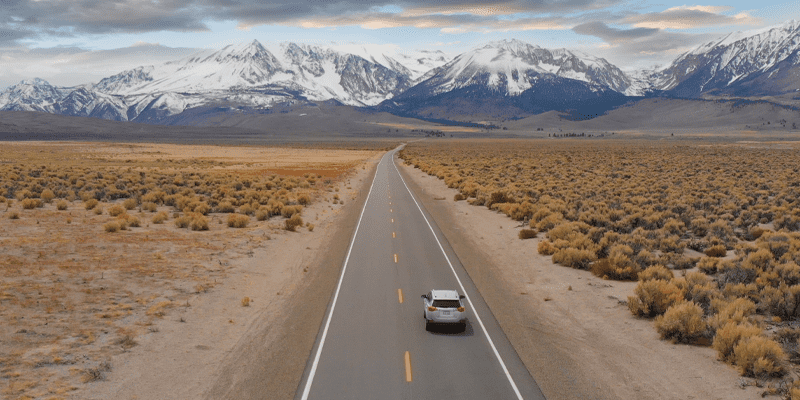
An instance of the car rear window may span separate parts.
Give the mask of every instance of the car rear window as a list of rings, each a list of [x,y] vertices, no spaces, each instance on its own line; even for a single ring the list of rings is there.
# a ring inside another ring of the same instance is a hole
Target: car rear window
[[[433,306],[439,308],[457,308],[461,306],[459,301],[457,300],[434,300],[433,302]]]

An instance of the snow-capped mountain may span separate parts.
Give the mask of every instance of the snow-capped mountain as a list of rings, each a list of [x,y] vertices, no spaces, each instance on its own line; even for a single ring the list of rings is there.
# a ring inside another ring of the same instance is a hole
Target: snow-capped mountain
[[[431,88],[432,94],[437,94],[474,85],[484,85],[504,94],[514,96],[531,88],[541,76],[553,76],[581,81],[590,84],[604,86],[622,93],[629,84],[628,79],[620,69],[603,59],[579,52],[565,49],[549,50],[517,40],[505,40],[487,44],[462,54],[443,66],[429,72],[424,78],[423,84]]]
[[[70,115],[97,116],[119,120],[153,120],[182,112],[188,108],[210,104],[235,103],[250,107],[269,107],[277,103],[300,100],[321,101],[333,99],[345,104],[357,106],[372,106],[407,89],[412,81],[407,69],[396,61],[397,69],[350,54],[313,46],[283,43],[271,51],[257,41],[229,46],[217,51],[207,51],[179,60],[156,66],[142,66],[102,79],[98,84],[71,88],[57,88],[42,80],[26,81],[9,88],[0,95],[0,110],[17,110],[40,111]]]
[[[549,50],[517,40],[504,40],[483,45],[456,57],[446,64],[427,73],[417,85],[385,103],[385,107],[414,115],[426,115],[431,112],[431,108],[449,108],[449,103],[457,103],[469,110],[482,109],[480,115],[493,116],[509,116],[508,112],[499,108],[508,107],[515,109],[511,114],[530,114],[555,109],[572,108],[586,102],[603,102],[599,99],[606,99],[608,104],[615,104],[630,84],[629,80],[622,71],[605,60],[579,52],[563,49]],[[489,109],[486,104],[495,104],[494,109]]]
[[[639,81],[645,83],[638,85],[637,95],[651,91],[666,91],[667,94],[680,97],[696,97],[706,94],[731,94],[743,96],[782,94],[797,89],[800,84],[798,56],[800,49],[800,24],[793,20],[778,26],[759,30],[732,33],[718,40],[703,44],[680,56],[668,66],[660,70],[639,73]]]

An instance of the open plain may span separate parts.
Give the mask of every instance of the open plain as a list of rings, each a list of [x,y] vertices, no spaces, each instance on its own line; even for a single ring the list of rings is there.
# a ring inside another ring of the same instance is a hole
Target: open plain
[[[255,324],[270,324],[281,319],[281,309],[302,283],[317,253],[340,222],[343,208],[357,195],[356,182],[369,173],[375,150],[350,150],[42,142],[5,142],[0,150],[2,199],[0,221],[0,319],[0,392],[4,398],[160,398],[170,392],[193,399],[208,390],[226,355]]]

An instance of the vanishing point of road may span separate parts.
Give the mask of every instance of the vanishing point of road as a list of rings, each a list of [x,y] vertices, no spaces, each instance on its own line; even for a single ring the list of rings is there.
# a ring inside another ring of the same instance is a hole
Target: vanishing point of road
[[[523,364],[456,256],[434,222],[408,188],[394,163],[398,148],[385,154],[379,163],[346,257],[338,283],[296,394],[297,399],[543,399],[540,389]],[[467,325],[465,330],[446,328],[426,330],[421,295],[432,289],[455,289],[466,295]]]

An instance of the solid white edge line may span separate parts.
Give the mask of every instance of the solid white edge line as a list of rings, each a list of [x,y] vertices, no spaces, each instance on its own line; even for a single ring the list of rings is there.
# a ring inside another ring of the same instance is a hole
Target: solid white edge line
[[[384,155],[376,168],[375,174],[372,181],[369,192],[362,209],[356,229],[354,233],[345,259],[340,277],[328,316],[312,366],[311,370],[307,379],[301,400],[307,400],[309,395],[311,386],[316,372],[329,327],[336,304],[347,266],[352,249],[367,205],[378,173],[378,168],[386,156]]]
[[[477,320],[491,347],[519,400],[522,400],[523,398],[504,362],[487,331],[472,302],[443,247],[431,225],[406,183],[399,171],[394,161],[394,154],[392,154],[392,164],[401,180],[415,203],[430,229],[448,264],[475,315]]]

